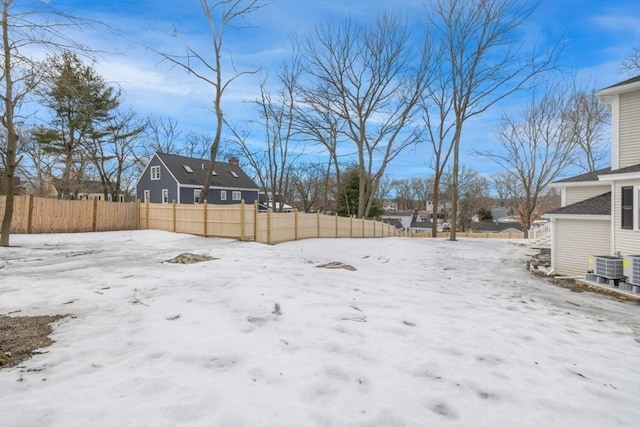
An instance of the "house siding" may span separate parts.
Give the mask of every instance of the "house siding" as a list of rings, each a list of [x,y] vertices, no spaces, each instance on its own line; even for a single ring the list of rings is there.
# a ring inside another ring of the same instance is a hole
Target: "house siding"
[[[619,136],[618,167],[622,168],[640,163],[640,91],[631,92],[620,94],[619,101],[620,118],[619,121]]]
[[[614,247],[614,253],[620,252],[621,255],[631,255],[640,254],[640,231],[636,230],[621,229],[622,223],[622,187],[627,186],[640,186],[640,179],[632,179],[630,180],[619,180],[614,182],[613,201],[614,210],[613,219]],[[633,197],[636,197],[635,192]]]
[[[178,202],[177,185],[170,173],[158,158],[158,157],[154,155],[140,178],[136,187],[136,196],[138,200],[144,200],[144,190],[150,190],[150,202],[155,203],[162,203],[162,190],[167,188],[169,197],[168,200],[170,202],[175,199]],[[160,166],[160,180],[151,180],[151,166]]]
[[[212,204],[236,204],[241,202],[233,199],[232,201],[232,191],[241,191],[241,197],[245,202],[247,204],[253,204],[258,198],[258,190],[247,190],[227,189],[227,200],[221,200],[220,196],[221,188],[213,188],[208,191],[207,197],[207,203]],[[180,187],[180,200],[182,204],[187,204],[194,203],[194,189],[197,187]]]
[[[592,268],[589,263],[590,257],[594,255],[610,255],[610,232],[611,222],[606,220],[591,220],[557,219],[555,226],[556,237],[554,261],[555,273],[564,276],[585,276],[588,270]]]
[[[566,187],[566,204],[562,207],[569,205],[594,197],[612,190],[610,184],[603,184],[605,185],[600,185],[577,187]]]

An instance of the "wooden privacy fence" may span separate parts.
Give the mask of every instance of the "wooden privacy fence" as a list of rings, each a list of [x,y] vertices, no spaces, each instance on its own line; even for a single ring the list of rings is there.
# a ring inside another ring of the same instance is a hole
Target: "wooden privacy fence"
[[[235,238],[241,240],[254,240],[261,243],[271,244],[288,241],[310,238],[371,237],[380,237],[399,236],[400,234],[394,226],[379,221],[324,215],[317,213],[281,213],[259,212],[256,204],[248,205],[244,203],[225,205],[195,204],[162,204],[145,202],[140,204],[138,221],[140,229],[154,229],[193,234],[209,237]]]
[[[15,234],[108,231],[138,229],[136,203],[123,203],[93,200],[64,200],[49,198],[27,196],[14,196],[14,208],[10,232]],[[4,216],[6,196],[0,196],[0,219]]]

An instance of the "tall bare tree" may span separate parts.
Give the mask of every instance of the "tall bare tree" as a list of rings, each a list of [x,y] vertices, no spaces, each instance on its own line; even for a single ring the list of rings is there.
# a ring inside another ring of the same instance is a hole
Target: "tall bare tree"
[[[209,149],[210,159],[205,180],[200,198],[200,203],[204,203],[209,189],[221,140],[222,130],[225,123],[222,106],[223,96],[229,85],[243,75],[259,73],[259,69],[236,72],[229,78],[223,78],[223,37],[228,28],[237,28],[236,22],[245,18],[262,7],[266,4],[261,0],[200,0],[201,7],[211,33],[211,39],[212,55],[202,54],[191,48],[186,48],[186,55],[174,55],[163,52],[157,52],[173,65],[180,67],[212,87],[213,91],[213,105],[215,117],[214,124],[214,136]]]
[[[609,117],[609,109],[599,101],[594,90],[588,91],[576,90],[571,96],[567,104],[563,119],[567,127],[568,137],[573,139],[579,154],[574,159],[574,164],[586,172],[591,172],[601,168],[608,155],[608,140],[605,130]]]
[[[521,89],[535,77],[553,68],[559,49],[559,45],[553,45],[545,52],[537,52],[535,45],[532,50],[524,49],[522,45],[531,45],[524,38],[523,26],[537,7],[538,2],[515,0],[431,0],[427,6],[428,41],[438,43],[435,51],[442,60],[432,66],[439,68],[438,73],[441,77],[431,86],[428,98],[437,105],[445,105],[438,110],[447,114],[436,119],[443,124],[439,127],[450,132],[439,131],[436,136],[452,146],[452,156],[453,188],[451,212],[451,231],[450,240],[456,240],[458,192],[459,157],[464,125],[471,118],[479,115],[509,95]]]
[[[478,153],[498,164],[514,179],[516,186],[516,194],[513,199],[517,211],[520,217],[526,238],[538,205],[539,199],[544,193],[546,187],[572,162],[575,151],[574,139],[566,137],[568,125],[563,120],[566,102],[563,91],[549,88],[546,93],[539,98],[533,97],[530,104],[519,118],[505,114],[497,134],[500,144],[500,150]]]
[[[313,111],[327,111],[330,116],[338,120],[344,130],[343,136],[351,143],[357,159],[357,170],[359,177],[359,193],[357,209],[351,210],[359,217],[367,216],[372,206],[379,181],[384,174],[386,168],[405,148],[419,141],[419,132],[410,126],[416,113],[416,105],[422,92],[427,85],[429,74],[422,61],[426,55],[417,54],[411,43],[411,35],[406,25],[397,17],[387,14],[378,17],[372,25],[366,26],[349,19],[338,22],[326,22],[317,26],[304,40],[302,51],[307,63],[304,82],[300,87],[301,101]]]
[[[81,46],[70,34],[67,30],[91,24],[87,20],[82,21],[72,16],[59,13],[51,9],[47,2],[21,3],[19,10],[14,0],[0,0],[2,18],[0,24],[2,33],[1,37],[2,65],[0,71],[0,82],[2,87],[0,113],[2,125],[7,133],[3,173],[5,178],[5,208],[0,231],[0,246],[9,246],[10,228],[13,215],[14,199],[14,178],[19,159],[17,155],[18,139],[17,125],[20,120],[20,111],[23,104],[34,91],[40,79],[40,68],[37,63],[29,54],[34,46],[53,51],[71,47],[86,50],[86,46]]]
[[[137,138],[145,131],[145,124],[143,120],[139,119],[134,111],[127,110],[117,112],[105,122],[100,131],[95,133],[85,146],[86,151],[93,162],[103,188],[103,192],[106,201],[110,196],[112,201],[117,201],[120,196],[124,196],[130,191],[133,180],[132,174],[135,170],[135,164],[137,144]]]

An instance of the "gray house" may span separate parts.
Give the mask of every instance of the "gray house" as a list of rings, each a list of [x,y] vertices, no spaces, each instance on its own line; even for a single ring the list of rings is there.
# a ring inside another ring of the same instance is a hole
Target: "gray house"
[[[178,203],[187,204],[199,202],[209,161],[205,160],[157,152],[152,157],[140,176],[136,185],[136,196],[138,200],[147,201],[154,203],[170,203],[174,200]],[[249,204],[253,204],[258,198],[258,187],[251,178],[242,171],[236,158],[232,158],[227,162],[216,162],[210,188],[207,195],[207,202],[213,204],[233,204],[238,203],[242,200]]]

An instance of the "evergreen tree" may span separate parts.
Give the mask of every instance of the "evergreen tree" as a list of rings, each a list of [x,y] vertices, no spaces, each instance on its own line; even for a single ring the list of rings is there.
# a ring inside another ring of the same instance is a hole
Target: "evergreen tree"
[[[359,201],[360,187],[360,175],[356,166],[353,166],[347,170],[343,177],[342,184],[338,198],[337,214],[340,216],[345,216],[347,217],[357,215]],[[384,211],[379,201],[374,199],[372,206],[369,212],[369,217],[374,218],[382,215]]]
[[[67,50],[61,54],[48,58],[46,65],[48,72],[45,88],[41,93],[43,103],[51,113],[51,122],[34,134],[47,152],[58,155],[63,165],[61,176],[62,197],[73,197],[77,191],[78,185],[85,177],[86,168],[96,160],[92,153],[96,152],[94,144],[102,139],[105,134],[102,129],[120,103],[119,91],[108,85],[104,80],[91,66],[85,65],[77,55]]]

